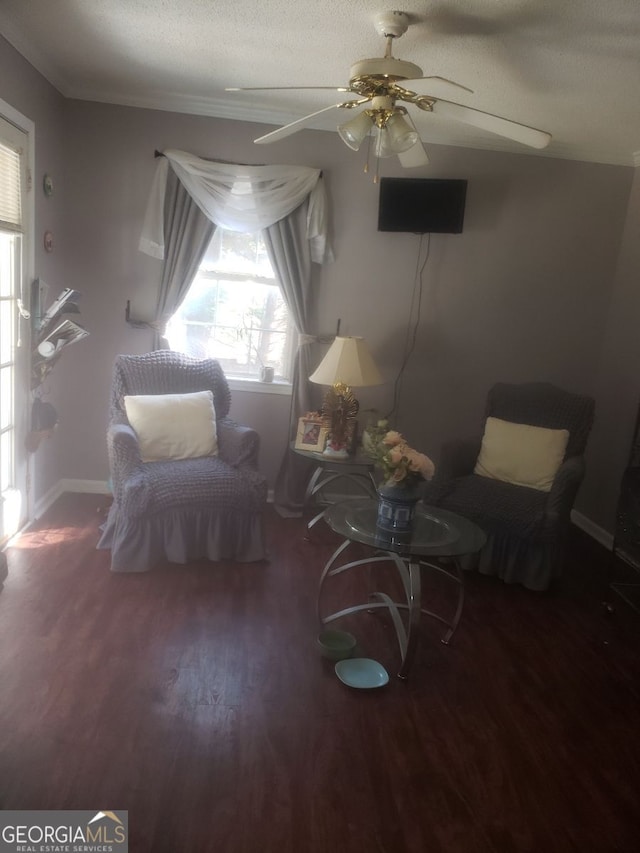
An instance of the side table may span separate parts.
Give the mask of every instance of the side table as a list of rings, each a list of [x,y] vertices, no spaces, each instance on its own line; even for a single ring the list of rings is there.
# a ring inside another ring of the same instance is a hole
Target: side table
[[[333,503],[322,490],[339,479],[355,485],[359,491],[358,498],[364,494],[369,497],[377,497],[373,460],[359,448],[357,452],[344,459],[326,456],[320,453],[297,449],[292,442],[291,448],[294,452],[316,463],[316,467],[307,486],[304,498],[304,506],[310,504],[313,499],[320,499],[323,503],[323,508],[307,524],[308,531],[324,516],[329,506]],[[339,500],[345,499],[343,494]]]
[[[347,615],[382,608],[388,611],[395,629],[400,649],[401,662],[398,678],[406,679],[410,669],[416,646],[421,615],[426,615],[445,625],[447,630],[441,641],[448,644],[458,625],[462,613],[464,598],[463,572],[458,557],[479,551],[487,541],[484,532],[471,521],[451,512],[435,507],[419,504],[411,531],[406,535],[389,534],[377,528],[377,502],[367,497],[334,505],[327,509],[325,520],[332,530],[344,538],[324,567],[318,588],[317,611],[319,624],[323,626]],[[351,569],[374,563],[390,563],[401,579],[404,597],[399,601],[393,599],[384,591],[370,591],[367,601],[350,605],[324,616],[322,603],[325,584],[327,580]],[[448,618],[423,606],[421,594],[421,573],[425,569],[449,576],[457,590],[457,599],[453,618]],[[338,563],[346,549],[354,542],[369,546],[375,553],[364,558]],[[451,569],[441,562],[446,557]]]

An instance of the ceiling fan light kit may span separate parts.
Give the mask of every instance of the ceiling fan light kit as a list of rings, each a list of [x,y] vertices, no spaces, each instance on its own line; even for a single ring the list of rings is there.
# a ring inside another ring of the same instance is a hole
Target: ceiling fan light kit
[[[338,126],[337,130],[340,137],[346,145],[354,151],[358,151],[364,141],[371,131],[372,127],[372,121],[367,111],[363,111],[347,122]]]
[[[419,136],[415,128],[411,126],[403,114],[404,111],[397,110],[387,121],[385,129],[389,140],[391,152],[397,154],[406,151],[418,142]]]
[[[409,16],[401,11],[386,11],[378,14],[375,19],[376,31],[386,39],[385,57],[360,60],[351,66],[349,84],[345,87],[334,87],[332,91],[347,92],[356,95],[357,99],[337,103],[303,117],[254,140],[258,144],[271,143],[284,138],[313,123],[316,116],[334,109],[352,109],[364,107],[354,118],[337,126],[338,135],[351,150],[358,151],[365,139],[375,134],[374,152],[377,159],[397,155],[404,168],[416,168],[428,164],[428,159],[423,144],[406,108],[396,102],[401,102],[433,115],[465,123],[533,148],[540,149],[547,146],[552,139],[549,133],[496,115],[441,98],[423,91],[426,85],[435,80],[450,86],[470,92],[469,88],[446,78],[436,75],[424,76],[421,68],[413,63],[395,58],[392,54],[392,41],[406,32],[410,23]],[[376,167],[374,182],[379,177]],[[324,89],[332,87],[301,87]],[[368,156],[364,171],[368,171]],[[236,88],[226,91],[242,91]]]

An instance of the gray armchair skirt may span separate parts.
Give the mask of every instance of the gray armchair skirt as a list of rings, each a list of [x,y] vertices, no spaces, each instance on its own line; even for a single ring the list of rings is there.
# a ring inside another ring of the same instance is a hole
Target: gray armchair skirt
[[[200,559],[213,561],[230,560],[245,562],[259,561],[266,558],[263,512],[259,511],[253,513],[239,512],[234,509],[221,509],[213,512],[209,507],[198,510],[191,508],[169,509],[144,518],[127,518],[113,506],[110,512],[97,547],[112,551],[111,568],[113,572],[144,572],[163,560],[181,564]]]
[[[555,540],[538,542],[519,538],[510,534],[488,533],[486,544],[479,553],[462,557],[460,561],[464,570],[475,570],[482,574],[500,577],[507,584],[517,583],[533,591],[546,591],[552,579],[560,575],[562,567],[562,552],[561,543]]]

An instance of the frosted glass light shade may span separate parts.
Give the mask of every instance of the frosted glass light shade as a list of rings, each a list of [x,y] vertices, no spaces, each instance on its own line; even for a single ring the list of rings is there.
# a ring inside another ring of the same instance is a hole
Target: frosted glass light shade
[[[372,120],[365,112],[361,112],[354,118],[338,127],[337,129],[340,136],[347,146],[356,151],[359,150],[360,146],[371,130],[372,124]]]
[[[383,380],[379,371],[373,360],[365,341],[362,337],[336,337],[330,348],[318,367],[309,378],[314,383],[326,385],[333,385],[339,382],[352,387],[361,387],[382,384]]]
[[[394,154],[400,153],[405,151],[412,147],[418,140],[418,133],[401,113],[396,113],[389,118],[386,124],[386,128],[388,135],[389,145]]]
[[[385,127],[378,130],[375,142],[375,154],[377,158],[385,158],[393,156],[396,153],[391,146],[391,142],[387,128]]]

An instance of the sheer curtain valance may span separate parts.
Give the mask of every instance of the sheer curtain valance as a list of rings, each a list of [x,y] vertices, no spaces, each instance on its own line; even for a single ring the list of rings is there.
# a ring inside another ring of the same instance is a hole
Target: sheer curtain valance
[[[320,170],[303,166],[269,165],[251,166],[221,163],[202,159],[186,152],[170,149],[163,152],[164,156],[159,159],[147,207],[140,244],[140,250],[155,257],[165,258],[164,229],[164,203],[169,165],[194,201],[211,222],[219,226],[233,231],[256,232],[269,227],[288,216],[308,198],[306,233],[313,261],[319,263],[332,258],[327,239],[326,197]]]

